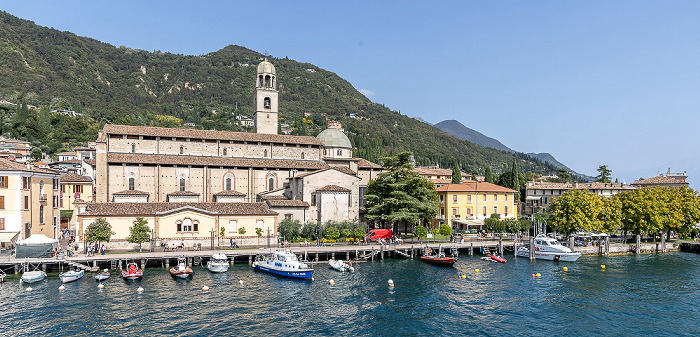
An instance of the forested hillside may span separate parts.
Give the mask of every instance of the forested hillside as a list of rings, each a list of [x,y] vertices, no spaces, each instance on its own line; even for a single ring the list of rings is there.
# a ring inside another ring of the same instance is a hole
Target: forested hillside
[[[459,140],[431,126],[372,102],[360,93],[348,82],[333,73],[310,64],[279,57],[266,56],[240,46],[228,46],[218,51],[198,56],[172,54],[167,52],[137,50],[122,46],[117,47],[92,39],[40,26],[0,11],[0,99],[16,103],[22,102],[46,109],[43,115],[37,110],[0,106],[0,126],[3,134],[28,140],[48,152],[56,152],[96,139],[98,129],[105,123],[182,127],[184,123],[195,123],[197,128],[238,131],[247,130],[235,124],[235,115],[252,116],[253,91],[256,66],[265,56],[276,66],[280,96],[280,119],[298,134],[314,135],[324,129],[327,118],[341,121],[356,150],[355,155],[373,161],[406,150],[413,152],[419,165],[437,165],[451,168],[456,161],[468,172],[483,172],[484,167],[491,166],[495,172],[501,172],[511,167],[513,156],[517,156],[519,170],[541,173],[556,172],[555,166],[519,153],[514,154]],[[84,116],[72,117],[46,112],[50,109],[74,110]],[[313,114],[304,119],[304,113]]]

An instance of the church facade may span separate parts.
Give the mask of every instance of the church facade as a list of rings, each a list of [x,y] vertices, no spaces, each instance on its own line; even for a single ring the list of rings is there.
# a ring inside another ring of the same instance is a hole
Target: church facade
[[[104,125],[97,140],[95,177],[96,187],[95,197],[102,214],[111,214],[107,207],[124,208],[108,204],[129,203],[189,203],[196,204],[236,202],[265,203],[270,210],[277,213],[277,223],[285,218],[302,221],[342,221],[359,219],[364,190],[369,182],[377,177],[381,170],[380,166],[360,158],[352,158],[352,146],[348,138],[340,130],[329,128],[316,137],[283,135],[278,134],[278,96],[275,67],[266,60],[258,65],[254,97],[255,117],[255,133],[117,125]],[[89,220],[90,208],[88,203],[82,222]]]

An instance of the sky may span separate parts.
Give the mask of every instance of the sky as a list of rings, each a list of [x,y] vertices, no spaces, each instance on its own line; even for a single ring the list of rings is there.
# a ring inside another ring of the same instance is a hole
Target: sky
[[[0,1],[0,9],[37,24],[71,32],[115,45],[153,51],[157,50],[190,55],[208,54],[233,43],[269,55],[307,62],[338,74],[375,102],[412,117],[420,117],[433,124],[452,118],[520,152],[548,152],[576,172],[594,176],[599,165],[608,165],[614,177],[629,184],[641,177],[647,178],[668,170],[688,173],[691,187],[700,190],[700,37],[700,1],[412,1],[132,1]]]

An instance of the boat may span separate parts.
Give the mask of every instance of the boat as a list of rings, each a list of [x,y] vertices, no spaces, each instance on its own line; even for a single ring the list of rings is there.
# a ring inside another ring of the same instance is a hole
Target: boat
[[[102,281],[107,279],[111,276],[110,275],[109,269],[104,269],[103,271],[95,275],[94,277],[96,281]]]
[[[176,278],[185,279],[192,277],[194,273],[192,269],[191,268],[187,266],[186,259],[185,257],[180,257],[179,256],[178,261],[176,266],[170,268],[170,275]]]
[[[210,272],[219,273],[227,272],[229,266],[228,259],[226,255],[222,253],[217,253],[212,255],[210,260],[207,263],[207,268]]]
[[[534,239],[534,255],[536,259],[556,261],[575,262],[581,255],[581,253],[574,252],[569,248],[562,245],[556,240],[541,234]],[[530,257],[530,249],[527,247],[520,247],[517,251],[517,256],[524,257]]]
[[[503,263],[507,262],[507,260],[501,256],[490,252],[490,250],[486,246],[483,251],[486,256],[485,256],[481,258],[483,260],[501,263]]]
[[[84,270],[80,269],[78,270],[70,270],[66,272],[59,275],[60,280],[61,279],[62,283],[67,283],[76,281],[84,276]]]
[[[0,268],[0,282],[4,282],[6,275],[6,273],[2,270]]]
[[[346,271],[350,272],[354,272],[355,271],[351,261],[349,264],[344,262],[343,260],[338,260],[332,259],[328,261],[328,263],[330,268],[341,272],[346,272]]]
[[[138,280],[142,278],[143,276],[143,272],[140,268],[139,270],[136,263],[131,262],[127,264],[127,268],[126,270],[122,270],[122,277],[126,280]]]
[[[46,278],[46,274],[44,271],[38,270],[34,270],[36,271],[26,271],[22,274],[21,279],[22,282],[29,283],[33,283],[38,282]]]
[[[304,263],[298,260],[297,256],[288,250],[284,251],[277,251],[265,257],[256,260],[253,264],[253,266],[256,270],[270,273],[281,276],[293,278],[306,279],[312,279],[313,273],[314,270]]]
[[[441,265],[452,265],[459,259],[454,256],[447,256],[446,257],[441,246],[438,247],[440,248],[436,251],[428,246],[423,249],[423,255],[420,257],[421,261]]]

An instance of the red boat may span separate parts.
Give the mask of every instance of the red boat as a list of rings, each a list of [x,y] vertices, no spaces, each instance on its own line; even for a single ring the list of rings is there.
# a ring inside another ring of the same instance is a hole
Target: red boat
[[[186,259],[183,257],[179,257],[177,266],[170,268],[170,272],[171,276],[178,278],[185,279],[192,277],[194,273],[192,269],[191,268],[187,266]]]
[[[140,269],[138,269],[137,264],[132,262],[127,264],[127,268],[126,270],[122,270],[122,277],[126,280],[136,280],[141,279],[143,275],[143,271]]]
[[[504,258],[500,256],[492,255],[494,254],[489,254],[489,257],[493,260],[500,263],[504,263],[508,261]]]
[[[423,251],[423,256],[420,257],[421,261],[435,264],[444,265],[453,265],[458,259],[453,256],[447,257],[442,250],[441,246],[436,253],[432,248],[426,246]]]

